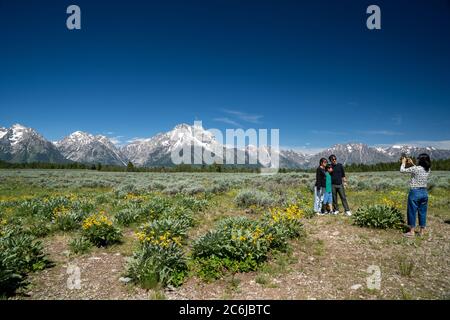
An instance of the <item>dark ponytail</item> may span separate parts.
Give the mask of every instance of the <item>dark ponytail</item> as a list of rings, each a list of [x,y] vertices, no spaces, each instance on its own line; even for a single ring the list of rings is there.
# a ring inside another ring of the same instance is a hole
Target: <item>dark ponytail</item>
[[[427,172],[430,170],[431,166],[431,160],[429,155],[425,153],[423,153],[419,155],[417,159],[418,159],[418,165],[423,167]]]

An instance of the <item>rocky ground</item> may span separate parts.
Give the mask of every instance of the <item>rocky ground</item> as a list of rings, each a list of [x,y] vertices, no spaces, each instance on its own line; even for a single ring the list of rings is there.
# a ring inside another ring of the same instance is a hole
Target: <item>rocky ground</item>
[[[123,275],[129,247],[114,247],[107,249],[96,249],[89,253],[81,256],[70,256],[67,245],[70,235],[56,235],[45,240],[45,246],[50,257],[55,263],[54,267],[31,275],[31,285],[25,295],[15,298],[26,299],[446,299],[450,298],[450,225],[440,218],[431,216],[429,220],[429,233],[422,238],[405,239],[399,231],[372,230],[351,225],[349,217],[340,216],[323,216],[305,220],[306,237],[292,242],[292,250],[287,254],[279,254],[271,258],[269,263],[256,272],[232,275],[210,283],[191,277],[181,287],[146,291],[127,282]],[[73,270],[70,266],[79,267],[81,281],[79,289],[73,287]],[[380,273],[380,289],[368,289],[368,277],[372,276],[370,283],[374,283],[377,269]],[[373,270],[367,270],[372,266]]]

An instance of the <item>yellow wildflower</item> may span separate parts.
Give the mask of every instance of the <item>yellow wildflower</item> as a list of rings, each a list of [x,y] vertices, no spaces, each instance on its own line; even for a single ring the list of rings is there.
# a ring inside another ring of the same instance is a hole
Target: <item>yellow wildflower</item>
[[[112,225],[112,221],[108,219],[108,217],[104,214],[107,214],[103,211],[100,212],[100,213],[92,215],[92,216],[86,218],[83,222],[82,228],[86,230],[87,229],[91,228],[93,226],[97,226],[106,225],[110,226]]]
[[[146,240],[146,234],[142,232],[137,232],[135,233],[138,239],[138,240],[142,242]]]

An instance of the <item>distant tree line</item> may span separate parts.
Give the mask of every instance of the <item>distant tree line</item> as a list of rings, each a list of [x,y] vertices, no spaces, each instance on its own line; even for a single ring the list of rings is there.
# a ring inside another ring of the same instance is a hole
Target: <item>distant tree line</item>
[[[393,162],[391,163],[380,163],[372,165],[353,164],[345,166],[346,170],[350,172],[356,172],[379,171],[395,171],[399,170],[400,164],[399,162]],[[432,160],[432,170],[439,171],[450,171],[450,159],[443,160]]]
[[[196,165],[182,164],[174,166],[140,167],[136,167],[131,161],[125,166],[104,165],[100,163],[94,164],[87,164],[74,162],[61,164],[55,163],[44,163],[40,162],[26,163],[11,163],[0,160],[0,169],[61,169],[84,170],[92,170],[110,172],[213,172],[236,173],[242,172],[249,173],[260,173],[260,168],[256,166],[212,164],[213,165]],[[395,171],[399,170],[400,162],[393,162],[391,163],[365,164],[355,164],[345,165],[346,172],[366,172],[389,171]],[[450,159],[444,160],[432,160],[432,170],[443,171],[450,171]],[[300,172],[315,172],[315,168],[307,169],[298,169],[280,168],[279,173]]]
[[[389,163],[365,164],[348,164],[344,166],[347,172],[368,172],[391,171],[398,171],[400,167],[400,162],[391,162]],[[432,160],[432,170],[439,171],[450,171],[450,159],[443,160]],[[315,172],[315,168],[305,170],[303,169],[291,169],[281,168],[280,172],[284,173],[289,172]]]
[[[211,165],[193,165],[183,164],[172,166],[139,167],[134,166],[133,162],[129,162],[126,166],[107,165],[99,163],[93,164],[89,164],[73,162],[69,163],[45,163],[41,162],[25,163],[11,163],[0,160],[0,169],[60,169],[83,170],[92,170],[110,172],[228,172],[232,173],[235,172],[260,173],[260,169],[256,166],[236,165],[229,165],[217,164],[215,163]]]

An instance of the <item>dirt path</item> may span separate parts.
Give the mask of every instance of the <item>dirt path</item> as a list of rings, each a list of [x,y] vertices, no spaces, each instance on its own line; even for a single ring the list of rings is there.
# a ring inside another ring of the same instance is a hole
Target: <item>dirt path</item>
[[[125,269],[126,257],[120,252],[111,252],[100,249],[95,249],[92,253],[76,257],[70,257],[67,244],[70,239],[68,236],[57,236],[46,242],[46,248],[51,260],[55,262],[55,266],[34,274],[30,277],[32,285],[28,293],[30,299],[148,299],[151,297],[150,292],[141,289],[130,285],[126,285],[118,279],[124,276],[122,274]],[[79,267],[80,288],[78,290],[75,282],[76,274],[74,267]]]

